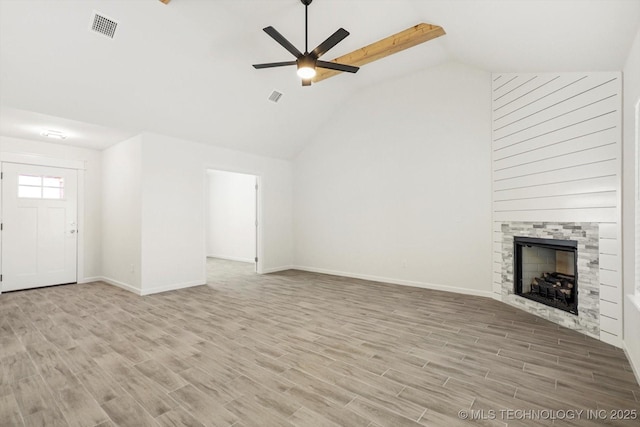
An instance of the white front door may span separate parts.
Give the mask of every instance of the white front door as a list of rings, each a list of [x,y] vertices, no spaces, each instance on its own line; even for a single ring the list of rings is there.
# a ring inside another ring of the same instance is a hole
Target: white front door
[[[2,279],[1,292],[60,284],[75,283],[77,279],[77,170],[69,169],[9,163],[2,163],[2,240],[1,255]]]

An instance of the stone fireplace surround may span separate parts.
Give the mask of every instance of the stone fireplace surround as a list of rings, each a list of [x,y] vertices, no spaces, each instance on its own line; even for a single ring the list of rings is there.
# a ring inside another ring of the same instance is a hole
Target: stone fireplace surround
[[[594,338],[599,339],[600,332],[599,303],[600,286],[599,277],[599,223],[561,222],[503,222],[501,226],[502,236],[502,301],[511,305],[565,327],[579,331]],[[533,237],[548,239],[577,240],[578,244],[577,264],[578,270],[578,316],[516,295],[514,291],[514,236]]]

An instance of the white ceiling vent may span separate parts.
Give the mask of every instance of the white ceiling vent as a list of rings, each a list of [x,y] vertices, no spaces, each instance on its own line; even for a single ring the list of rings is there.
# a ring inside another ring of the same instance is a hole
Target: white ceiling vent
[[[92,17],[91,16],[90,29],[91,31],[105,36],[112,39],[114,38],[117,27],[119,24],[118,22],[98,12],[94,11]]]
[[[274,91],[269,95],[268,100],[272,102],[277,103],[281,98],[283,94],[283,93],[280,92],[276,90],[272,90]]]

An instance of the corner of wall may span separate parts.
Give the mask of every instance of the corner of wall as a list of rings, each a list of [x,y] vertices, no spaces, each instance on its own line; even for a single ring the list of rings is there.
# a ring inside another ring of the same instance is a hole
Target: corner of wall
[[[624,300],[624,321],[623,346],[640,384],[640,334],[637,330],[640,326],[640,291],[636,288],[639,281],[640,268],[639,264],[640,258],[640,230],[635,229],[638,225],[637,210],[640,203],[636,196],[638,182],[637,178],[640,171],[637,170],[636,131],[635,105],[640,99],[640,28],[639,28],[632,45],[623,70],[624,115],[623,126],[623,209],[622,213],[623,233],[623,282],[625,295]]]
[[[141,136],[137,136],[121,142],[108,148],[103,151],[102,166],[103,179],[102,180],[102,275],[105,281],[138,294],[141,284],[141,170],[142,166],[141,157]]]

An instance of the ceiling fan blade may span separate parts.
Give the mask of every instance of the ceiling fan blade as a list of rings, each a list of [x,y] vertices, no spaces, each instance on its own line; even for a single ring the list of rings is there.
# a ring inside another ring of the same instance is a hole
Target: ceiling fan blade
[[[311,86],[312,83],[312,79],[302,79],[302,86]]]
[[[316,63],[317,67],[333,70],[345,72],[356,73],[359,69],[359,67],[352,66],[343,64],[318,60]]]
[[[276,67],[288,66],[292,65],[296,65],[297,61],[289,61],[285,62],[276,62],[272,63],[254,64],[253,67],[257,69],[271,68]]]
[[[271,26],[262,29],[269,35],[277,42],[297,58],[303,55],[302,53],[273,27]]]
[[[339,28],[336,32],[329,37],[312,51],[312,53],[317,59],[345,38],[350,34],[348,31],[343,28]]]
[[[334,59],[334,62],[350,64],[354,66],[361,66],[409,48],[441,36],[445,35],[444,29],[440,26],[423,23],[414,26],[364,47],[347,54]],[[337,70],[325,70],[319,70],[313,81],[317,82],[339,74]]]

